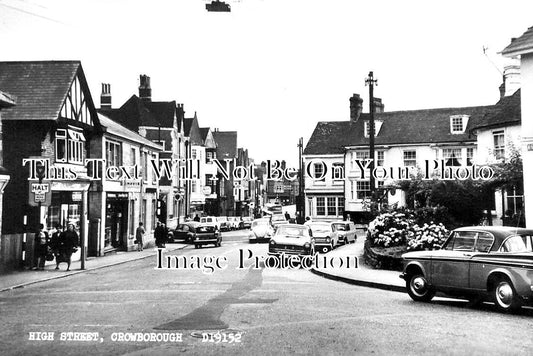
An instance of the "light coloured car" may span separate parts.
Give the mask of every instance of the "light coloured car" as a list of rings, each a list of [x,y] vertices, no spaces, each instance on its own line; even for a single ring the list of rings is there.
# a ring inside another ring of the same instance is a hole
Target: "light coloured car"
[[[272,214],[270,218],[271,224],[275,227],[279,225],[285,224],[289,223],[283,214]]]
[[[228,217],[228,222],[230,230],[235,230],[239,229],[240,221],[240,217]]]
[[[282,254],[289,255],[309,255],[314,256],[315,252],[315,248],[313,238],[313,234],[309,226],[293,224],[287,224],[283,225],[279,225],[275,233],[271,238],[269,244],[269,248],[268,255],[278,255]]]
[[[332,222],[333,225],[338,234],[339,243],[346,244],[355,243],[357,237],[356,232],[356,228],[354,223],[350,221],[340,221],[336,222]]]
[[[269,218],[259,218],[261,219],[256,219],[252,222],[250,231],[249,236],[249,242],[252,243],[257,242],[263,240],[268,241],[274,233],[274,229],[271,223]]]
[[[403,255],[404,267],[401,277],[406,281],[406,288],[409,295],[413,300],[427,302],[431,300],[437,291],[453,297],[464,297],[474,302],[482,300],[490,300],[494,302],[498,310],[505,312],[516,310],[524,304],[533,305],[533,230],[524,228],[484,226],[461,227],[452,232],[439,250],[410,252]]]
[[[200,219],[200,223],[205,224],[212,224],[216,226],[219,231],[221,230],[220,222],[216,219],[218,218],[213,216],[208,216],[206,217],[201,217]]]
[[[226,231],[230,230],[230,224],[227,217],[224,216],[216,217],[219,224],[220,231]]]
[[[305,226],[311,227],[313,238],[314,239],[317,252],[321,252],[325,253],[332,250],[338,246],[338,235],[332,223],[326,222],[308,222]]]

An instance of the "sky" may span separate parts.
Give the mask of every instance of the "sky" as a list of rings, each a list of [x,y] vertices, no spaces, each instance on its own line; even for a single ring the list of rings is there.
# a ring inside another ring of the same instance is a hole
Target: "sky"
[[[94,102],[99,108],[101,83],[111,83],[113,107],[119,107],[138,90],[140,73],[151,76],[152,100],[183,103],[187,118],[197,113],[200,126],[238,132],[238,146],[247,148],[254,161],[284,159],[293,167],[297,166],[299,136],[306,144],[318,121],[349,121],[349,98],[356,92],[364,99],[364,112],[368,112],[368,88],[364,81],[370,70],[378,80],[373,95],[382,98],[386,111],[409,110],[430,108],[490,105],[497,102],[505,62],[498,53],[533,24],[533,2],[520,0],[495,1],[331,0],[227,0],[233,10],[229,13],[206,12],[204,0],[0,0],[0,61],[37,60],[80,60],[89,83]]]

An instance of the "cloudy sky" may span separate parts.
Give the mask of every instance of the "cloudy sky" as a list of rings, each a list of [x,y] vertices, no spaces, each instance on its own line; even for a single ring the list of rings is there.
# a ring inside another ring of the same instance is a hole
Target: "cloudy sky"
[[[360,93],[365,101],[364,111],[368,111],[368,89],[363,81],[371,69],[379,81],[374,94],[383,99],[386,111],[494,104],[498,99],[498,88],[504,63],[498,53],[514,38],[533,25],[533,2],[519,0],[495,1],[327,0],[228,0],[232,8],[232,13],[207,13],[204,0],[0,0],[0,60],[49,60],[76,59],[82,62],[95,103],[99,104],[100,83],[111,83],[114,107],[120,106],[132,95],[138,93],[139,73],[151,76],[153,100],[183,102],[188,117],[196,112],[201,126],[238,131],[238,145],[248,148],[254,160],[283,159],[296,166],[298,137],[303,137],[306,143],[317,122],[349,120],[349,97],[354,93]]]

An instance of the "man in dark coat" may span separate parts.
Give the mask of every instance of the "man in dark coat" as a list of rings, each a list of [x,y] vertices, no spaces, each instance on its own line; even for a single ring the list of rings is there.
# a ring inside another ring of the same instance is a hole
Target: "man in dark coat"
[[[166,237],[166,232],[164,226],[158,221],[156,227],[154,231],[155,242],[157,247],[161,248],[165,247]]]

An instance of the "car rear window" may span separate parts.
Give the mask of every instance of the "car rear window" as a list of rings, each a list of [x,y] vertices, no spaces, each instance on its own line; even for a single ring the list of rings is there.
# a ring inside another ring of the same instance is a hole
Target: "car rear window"
[[[340,224],[334,224],[334,225],[338,231],[349,231],[350,229],[348,224],[344,224],[338,223]]]
[[[515,235],[506,239],[504,243],[502,245],[500,249],[500,251],[505,252],[524,252],[528,251],[526,245],[521,237],[517,235]]]

